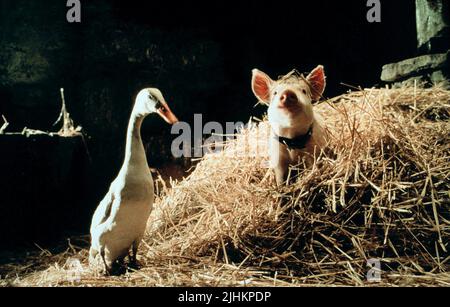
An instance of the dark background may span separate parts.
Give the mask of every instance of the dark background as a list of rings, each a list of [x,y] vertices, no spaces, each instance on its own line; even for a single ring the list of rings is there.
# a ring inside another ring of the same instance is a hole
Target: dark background
[[[246,121],[252,116],[261,116],[265,110],[261,107],[254,108],[256,101],[250,89],[251,69],[258,68],[275,77],[296,68],[304,73],[323,63],[329,82],[324,96],[332,97],[348,90],[342,83],[365,87],[378,85],[382,65],[416,55],[415,1],[382,1],[382,22],[370,24],[366,19],[366,0],[342,1],[259,1],[253,0],[229,1],[131,1],[104,1],[82,0],[82,23],[70,25],[66,20],[66,1],[0,0],[0,114],[5,115],[10,123],[9,131],[20,131],[25,127],[50,131],[59,130],[52,126],[60,111],[59,87],[65,87],[67,105],[74,121],[84,128],[85,138],[67,139],[43,137],[0,136],[0,240],[16,245],[34,241],[47,243],[63,234],[88,232],[91,215],[120,168],[124,154],[125,132],[134,97],[139,89],[149,86],[159,87],[180,120],[192,122],[194,113],[202,113],[205,121]],[[170,127],[158,119],[149,117],[143,126],[142,133],[150,165],[156,167],[180,163],[170,158]]]

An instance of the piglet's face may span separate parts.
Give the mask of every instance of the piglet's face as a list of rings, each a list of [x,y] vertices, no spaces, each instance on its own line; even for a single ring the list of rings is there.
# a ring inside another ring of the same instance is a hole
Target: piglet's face
[[[313,102],[318,101],[323,93],[325,88],[325,76],[323,66],[318,66],[305,78],[293,75],[284,77],[277,81],[272,80],[268,75],[263,72],[256,69],[253,70],[252,89],[256,97],[262,102],[269,105],[270,109],[285,113],[298,114],[302,112],[307,112]]]

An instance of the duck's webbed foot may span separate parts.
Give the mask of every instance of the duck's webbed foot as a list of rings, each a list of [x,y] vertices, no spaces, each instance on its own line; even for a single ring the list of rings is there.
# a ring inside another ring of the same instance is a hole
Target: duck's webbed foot
[[[140,244],[135,241],[132,246],[131,251],[131,253],[129,253],[129,261],[130,259],[129,267],[135,269],[139,269],[141,266],[138,260],[137,259],[137,254],[139,245]]]

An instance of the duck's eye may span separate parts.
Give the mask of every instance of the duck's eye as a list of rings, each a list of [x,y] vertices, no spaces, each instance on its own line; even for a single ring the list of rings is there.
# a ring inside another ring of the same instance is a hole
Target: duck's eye
[[[158,101],[156,105],[156,109],[163,113],[164,113],[168,110],[166,108],[162,103]]]
[[[277,91],[274,91],[273,95],[275,96],[279,93]]]

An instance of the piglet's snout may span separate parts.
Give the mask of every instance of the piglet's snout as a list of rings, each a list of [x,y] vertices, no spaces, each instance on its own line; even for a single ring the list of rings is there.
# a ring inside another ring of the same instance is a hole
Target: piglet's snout
[[[288,90],[284,92],[283,92],[280,97],[280,105],[278,105],[282,108],[287,107],[287,108],[296,106],[298,103],[298,99],[296,95],[293,91]]]

